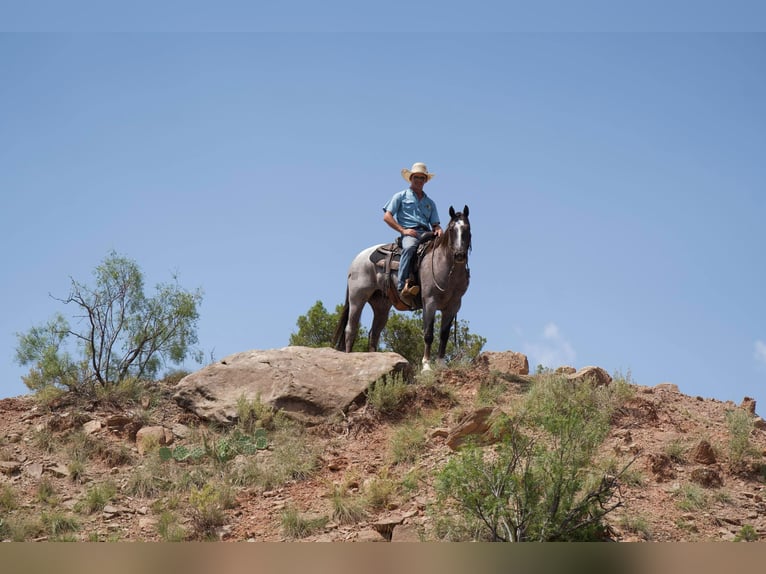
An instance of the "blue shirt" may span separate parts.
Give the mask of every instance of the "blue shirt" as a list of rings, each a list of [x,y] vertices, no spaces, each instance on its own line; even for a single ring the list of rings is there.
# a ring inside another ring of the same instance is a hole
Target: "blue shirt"
[[[384,207],[383,210],[391,212],[401,226],[405,228],[424,228],[431,229],[432,226],[440,223],[438,214],[435,203],[423,191],[423,197],[419,201],[417,195],[409,188],[395,194]]]

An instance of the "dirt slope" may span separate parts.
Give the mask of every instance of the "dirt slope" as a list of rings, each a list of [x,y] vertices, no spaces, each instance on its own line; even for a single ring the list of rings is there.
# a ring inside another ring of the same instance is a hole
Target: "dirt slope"
[[[196,538],[202,519],[191,507],[188,493],[231,472],[231,465],[248,464],[244,454],[216,466],[207,466],[202,480],[183,489],[135,488],[137,473],[151,474],[164,463],[188,471],[184,476],[199,472],[190,461],[160,461],[156,452],[140,456],[134,438],[140,426],[160,425],[180,433],[203,433],[206,425],[171,402],[171,385],[158,382],[151,395],[119,407],[98,403],[60,404],[50,409],[38,406],[30,395],[0,401],[0,539],[146,541]],[[302,538],[311,541],[371,541],[435,539],[437,530],[433,510],[432,474],[452,455],[443,431],[454,426],[459,418],[476,407],[480,387],[489,375],[479,369],[441,370],[434,384],[421,386],[404,413],[394,419],[377,416],[364,406],[331,423],[306,430],[306,438],[318,452],[317,469],[309,475],[268,487],[234,483],[221,520],[212,530],[217,538],[229,541],[281,541],[293,538],[284,525],[288,510],[323,525]],[[618,541],[698,541],[733,540],[738,536],[766,540],[766,458],[766,432],[755,427],[749,435],[749,450],[744,464],[731,465],[730,427],[726,414],[739,408],[732,403],[680,394],[672,384],[650,388],[633,384],[633,396],[616,415],[602,454],[623,462],[635,457],[629,479],[621,485],[625,506],[610,516],[611,538]],[[517,399],[524,389],[508,381],[503,392],[493,398],[501,408]],[[406,441],[409,433],[425,438],[408,461]],[[339,497],[348,503],[349,516],[333,515]],[[270,449],[251,455],[265,460],[278,455]],[[94,494],[104,484],[114,489],[100,499]],[[371,504],[369,494],[380,489],[378,504]],[[191,440],[177,435],[173,447]]]

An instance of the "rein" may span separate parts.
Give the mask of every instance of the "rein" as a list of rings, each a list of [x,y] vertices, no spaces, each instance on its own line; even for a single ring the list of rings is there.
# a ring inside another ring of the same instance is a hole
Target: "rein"
[[[435,248],[431,250],[431,267],[433,283],[440,292],[445,292],[447,288],[442,288],[438,283],[434,270],[434,265],[433,260],[436,249]],[[448,284],[454,270],[455,264],[454,254],[452,260],[452,265],[449,272],[447,279]]]

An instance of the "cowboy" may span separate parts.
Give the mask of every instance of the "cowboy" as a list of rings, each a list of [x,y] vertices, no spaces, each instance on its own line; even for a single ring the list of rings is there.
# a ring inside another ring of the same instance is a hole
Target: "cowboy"
[[[427,196],[423,189],[426,182],[433,178],[435,174],[429,173],[425,163],[413,163],[412,169],[401,169],[402,177],[409,183],[409,188],[395,194],[384,207],[384,215],[383,220],[392,228],[401,234],[402,251],[398,275],[398,287],[399,296],[405,304],[412,305],[414,298],[419,292],[419,285],[410,285],[409,278],[414,256],[420,239],[425,232],[433,231],[438,237],[442,232],[436,206],[433,200]]]

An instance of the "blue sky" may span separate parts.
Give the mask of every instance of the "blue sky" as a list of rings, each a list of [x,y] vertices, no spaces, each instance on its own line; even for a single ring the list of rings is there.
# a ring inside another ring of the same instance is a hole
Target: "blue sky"
[[[66,297],[71,277],[84,281],[112,249],[136,261],[145,274],[147,290],[177,274],[183,288],[204,290],[199,329],[200,346],[209,360],[240,351],[285,347],[298,319],[319,299],[330,309],[344,300],[346,267],[359,250],[394,238],[382,219],[382,205],[405,185],[399,170],[421,160],[437,175],[426,187],[445,219],[449,206],[470,206],[474,245],[470,261],[472,282],[458,317],[487,339],[486,350],[527,353],[531,366],[594,365],[631,375],[638,384],[676,383],[683,393],[739,402],[746,395],[766,402],[766,314],[763,216],[766,206],[766,35],[739,33],[401,33],[100,33],[0,34],[0,177],[3,280],[0,284],[0,397],[28,392],[19,377],[27,371],[13,362],[17,334],[69,309],[49,296]]]

